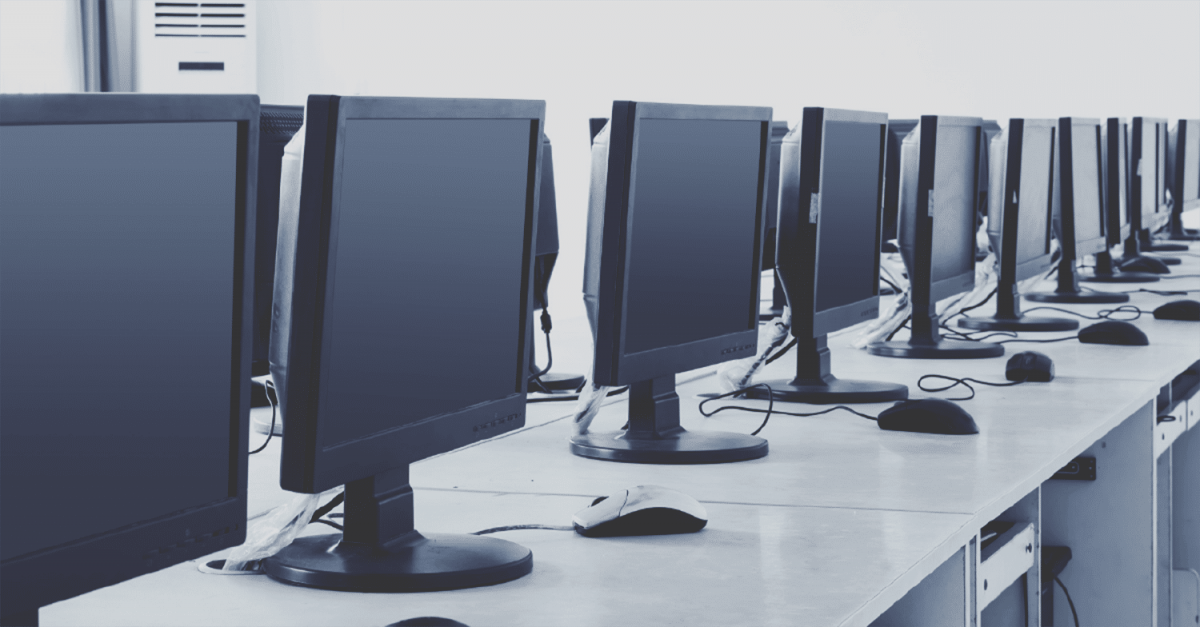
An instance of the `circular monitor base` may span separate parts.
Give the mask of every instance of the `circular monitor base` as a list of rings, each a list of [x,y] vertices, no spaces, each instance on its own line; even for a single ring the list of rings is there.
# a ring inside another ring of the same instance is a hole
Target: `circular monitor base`
[[[585,376],[576,374],[567,374],[550,372],[543,375],[538,379],[542,384],[545,389],[551,392],[569,392],[573,393],[584,384]],[[536,390],[530,389],[531,392]]]
[[[578,456],[609,461],[656,464],[701,464],[735,462],[756,459],[766,456],[768,452],[768,442],[763,438],[737,433],[714,431],[693,432],[681,429],[657,439],[630,439],[626,431],[600,433],[588,433],[573,437],[570,442],[570,451]]]
[[[1184,244],[1169,243],[1165,240],[1156,240],[1149,245],[1142,247],[1143,252],[1181,252],[1189,250],[1188,246]]]
[[[830,381],[808,380],[804,382],[781,380],[759,382],[771,386],[770,398],[776,401],[815,404],[871,403],[904,400],[908,398],[908,386],[880,381],[856,380],[844,380],[833,377]],[[761,387],[753,387],[745,391],[746,397],[755,399],[768,400],[768,391]]]
[[[1002,319],[987,317],[978,317],[960,318],[957,324],[961,327],[978,330],[991,331],[1013,331],[1046,332],[1075,330],[1080,326],[1077,320],[1063,318],[1022,316],[1016,319]]]
[[[1166,238],[1170,241],[1200,241],[1200,234],[1190,233],[1186,233],[1182,234],[1173,234]]]
[[[1085,292],[1043,292],[1033,293],[1022,295],[1025,299],[1036,302],[1055,303],[1075,303],[1086,304],[1091,303],[1098,304],[1121,303],[1128,302],[1131,298],[1126,294],[1092,291]]]
[[[1160,281],[1161,277],[1155,273],[1135,272],[1128,272],[1122,271],[1109,274],[1093,274],[1087,275],[1081,274],[1078,279],[1082,282],[1111,283],[1146,283]]]
[[[1175,257],[1159,255],[1147,255],[1151,258],[1159,261],[1168,266],[1172,266],[1179,265],[1182,263],[1181,259]]]
[[[1003,355],[1005,350],[1003,345],[982,341],[977,342],[946,339],[942,339],[935,345],[915,345],[905,341],[897,341],[881,342],[869,345],[867,349],[870,354],[889,357],[920,359],[972,359],[998,357]]]
[[[322,589],[359,592],[418,592],[461,589],[498,584],[522,577],[532,571],[532,552],[524,546],[502,539],[469,535],[433,534],[424,537],[414,533],[414,540],[391,543],[382,548],[342,543],[341,533],[298,538],[293,543],[265,561],[264,568],[268,576],[281,582]]]

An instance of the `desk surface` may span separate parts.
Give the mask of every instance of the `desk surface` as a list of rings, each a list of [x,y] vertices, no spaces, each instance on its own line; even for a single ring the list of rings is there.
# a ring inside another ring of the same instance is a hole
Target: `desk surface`
[[[654,483],[682,490],[704,502],[712,520],[706,531],[689,536],[595,540],[568,532],[524,531],[501,534],[535,552],[535,573],[515,582],[476,590],[402,595],[349,594],[294,588],[260,576],[226,577],[200,574],[193,564],[185,564],[43,608],[44,625],[229,624],[265,625],[384,624],[421,615],[447,616],[471,625],[752,624],[866,625],[969,541],[977,530],[1153,398],[1164,383],[1200,357],[1200,335],[1191,324],[1143,318],[1136,323],[1153,341],[1147,348],[1083,345],[1074,340],[1055,344],[1009,344],[1009,352],[1036,349],[1054,358],[1058,377],[1053,383],[978,389],[976,399],[962,404],[980,424],[981,435],[956,437],[880,431],[874,423],[843,412],[812,418],[775,416],[762,434],[770,440],[771,454],[762,460],[710,466],[656,466],[601,462],[572,456],[566,447],[572,403],[530,404],[526,427],[519,432],[412,465],[419,528],[433,532],[463,532],[512,523],[564,524],[593,497],[636,484]],[[848,348],[849,334],[832,339],[834,373],[843,378],[885,379],[908,384],[917,397],[916,378],[930,372],[1003,380],[1004,359],[950,361],[885,359]],[[751,432],[762,416],[729,412],[707,420],[698,414],[696,394],[714,389],[711,369],[678,378],[684,426]],[[278,486],[278,444],[250,461],[250,509],[252,517],[289,498]],[[586,353],[586,320],[557,321],[555,343],[561,353]],[[593,426],[596,431],[620,427],[627,403],[611,400]],[[1146,309],[1176,298],[1137,293],[1130,302]],[[785,358],[769,367],[763,378],[787,378],[793,365]],[[1176,279],[1148,287],[1196,288],[1197,279]],[[1196,273],[1200,260],[1187,257],[1176,273]],[[1089,313],[1101,307],[1071,305],[1066,308]],[[857,406],[874,414],[886,405]]]

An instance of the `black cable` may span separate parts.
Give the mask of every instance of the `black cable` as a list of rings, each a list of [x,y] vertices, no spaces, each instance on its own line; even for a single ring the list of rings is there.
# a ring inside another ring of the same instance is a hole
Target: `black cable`
[[[1143,288],[1140,289],[1127,291],[1119,291],[1115,293],[1119,293],[1130,294],[1144,292],[1162,296],[1183,295],[1200,292],[1200,289],[1192,290],[1154,290]]]
[[[526,403],[552,402],[563,401],[578,400],[578,392],[571,394],[564,394],[545,397],[527,398]],[[608,392],[606,396],[611,397],[628,391],[629,386],[622,386]]]
[[[791,342],[786,345],[779,351],[765,360],[764,365],[768,365],[779,359],[797,344],[798,340],[794,338]]]
[[[885,277],[881,273],[879,279],[891,287],[898,295],[902,290],[896,284]]]
[[[1072,613],[1074,621],[1076,627],[1079,627],[1079,621],[1075,606],[1067,589],[1058,576],[1056,576],[1054,580],[1059,586],[1061,588],[1065,595]]]
[[[332,527],[340,531],[344,531],[343,525],[324,519],[317,519],[311,522],[324,524],[328,526]]]
[[[885,338],[885,341],[891,341],[893,337],[911,321],[912,317],[910,316],[906,317],[904,321]]]
[[[271,405],[272,411],[272,416],[269,430],[266,439],[261,446],[254,450],[249,452],[249,455],[257,454],[265,449],[271,440],[273,435],[274,429],[276,422],[276,402],[271,399],[271,391],[274,390],[273,382],[268,380],[264,385],[266,397]]]
[[[1001,344],[1016,342],[1041,343],[1051,343],[1077,339],[1078,335],[1064,337],[1051,339],[1031,339],[1017,338],[999,341],[994,343]]]
[[[833,406],[821,411],[809,413],[779,411],[773,409],[774,403],[772,388],[766,384],[760,383],[706,399],[698,405],[699,412],[705,417],[710,417],[722,411],[734,410],[766,414],[763,423],[750,435],[756,435],[764,429],[772,414],[776,414],[800,417],[811,417],[826,414],[836,410],[841,409],[870,420],[877,420],[877,417],[859,412],[847,406],[841,405]],[[765,410],[758,408],[733,405],[721,406],[710,412],[705,411],[704,405],[712,401],[740,394],[755,387],[763,387],[767,389],[769,405]]]
[[[535,383],[544,391],[550,391],[540,382],[540,377],[549,372],[553,364],[553,358],[550,337],[550,333],[552,326],[551,319],[547,309],[543,308],[540,319],[542,328],[546,341],[547,359],[547,363],[545,368],[530,375],[529,380],[530,385]]]
[[[961,315],[963,315],[967,312],[978,308],[989,302],[998,292],[998,285],[982,300],[976,304],[965,308],[948,317],[942,324],[947,323],[955,317]]]
[[[574,526],[557,526],[534,524],[526,524],[522,525],[517,525],[503,526],[486,529],[479,531],[473,532],[469,535],[482,535],[505,531],[534,529],[545,530],[570,531],[574,531]]]
[[[1069,314],[1091,320],[1103,320],[1112,319],[1124,321],[1131,321],[1139,319],[1142,314],[1146,313],[1139,308],[1133,305],[1122,305],[1112,309],[1106,309],[1098,311],[1096,316],[1091,316],[1067,309],[1051,306],[1037,306],[1023,311],[1027,313],[1038,310],[1051,310]],[[1133,318],[1112,318],[1116,313],[1126,313],[1133,314]]]
[[[938,374],[925,374],[918,381],[918,388],[925,392],[942,392],[953,388],[959,385],[966,387],[970,391],[970,395],[966,397],[944,399],[954,401],[964,401],[973,399],[976,394],[975,389],[971,386],[969,382],[973,382],[978,384],[996,387],[1007,387],[1020,384],[1025,382],[1024,380],[1014,381],[1010,381],[1002,383],[998,383],[980,380],[969,377],[959,378]],[[934,378],[952,381],[949,385],[938,387],[926,387],[923,382],[928,378]]]
[[[319,522],[323,517],[345,501],[345,492],[343,491],[331,499],[329,502],[315,510],[309,522]]]

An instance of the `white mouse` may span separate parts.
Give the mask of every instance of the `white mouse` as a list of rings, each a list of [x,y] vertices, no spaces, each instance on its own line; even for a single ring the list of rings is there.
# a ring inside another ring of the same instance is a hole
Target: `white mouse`
[[[701,530],[708,522],[707,512],[699,502],[684,493],[659,486],[644,485],[622,490],[607,497],[600,497],[589,507],[576,513],[573,517],[575,529],[579,534],[590,537],[601,537],[692,533]]]

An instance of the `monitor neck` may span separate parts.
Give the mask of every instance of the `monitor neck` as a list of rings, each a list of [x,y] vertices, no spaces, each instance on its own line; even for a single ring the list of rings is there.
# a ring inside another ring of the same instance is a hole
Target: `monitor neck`
[[[414,527],[413,493],[409,481],[409,466],[405,465],[370,477],[347,483],[345,489],[345,513],[342,543],[379,547],[398,541],[410,542],[421,537]]]
[[[1141,255],[1141,241],[1143,233],[1141,228],[1132,230],[1130,235],[1125,241],[1123,259],[1132,259]],[[1145,236],[1148,240],[1148,231]]]
[[[1071,293],[1073,294],[1081,292],[1075,267],[1075,261],[1073,256],[1068,257],[1065,253],[1060,260],[1057,269],[1057,286],[1055,291],[1058,293]],[[1097,256],[1097,265],[1099,264],[1098,255]]]
[[[656,439],[681,431],[679,399],[675,387],[675,374],[664,376],[631,384],[630,389],[628,428],[624,437],[628,439]]]
[[[1105,276],[1114,274],[1114,266],[1112,256],[1107,248],[1095,255],[1095,269],[1094,271],[1096,275],[1103,275]]]
[[[826,381],[832,376],[830,352],[827,345],[827,335],[823,334],[814,338],[796,338],[797,363],[796,376],[796,382],[811,381],[815,380]]]
[[[998,281],[997,290],[996,312],[993,318],[1005,320],[1015,320],[1021,318],[1020,297],[1016,281],[1010,272],[1007,276],[1001,274]]]

